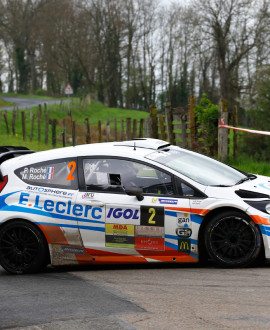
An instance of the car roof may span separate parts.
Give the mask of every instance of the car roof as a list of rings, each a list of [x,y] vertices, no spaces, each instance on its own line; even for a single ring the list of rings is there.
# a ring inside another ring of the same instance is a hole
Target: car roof
[[[168,142],[156,139],[152,139],[136,139],[120,142],[110,142],[90,144],[48,150],[46,151],[37,152],[33,154],[20,156],[6,161],[1,165],[1,168],[7,168],[10,170],[21,166],[56,159],[69,158],[83,156],[114,156],[140,159],[157,150],[171,146]]]

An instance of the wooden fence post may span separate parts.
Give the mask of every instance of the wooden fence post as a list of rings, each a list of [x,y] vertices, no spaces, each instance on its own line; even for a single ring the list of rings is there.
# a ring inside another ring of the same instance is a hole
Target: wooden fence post
[[[73,146],[76,146],[76,122],[74,119],[72,122],[72,142]]]
[[[157,115],[157,111],[156,106],[157,105],[154,104],[150,105],[150,110],[151,126],[151,137],[157,139],[158,139],[158,128]]]
[[[234,149],[233,153],[234,157],[237,157],[238,153],[238,137],[237,130],[233,130],[233,135]],[[233,125],[236,127],[238,127],[238,107],[236,106],[234,106],[234,115],[233,113],[234,120]]]
[[[63,128],[62,137],[62,141],[63,147],[66,147],[66,121],[67,120],[63,119]]]
[[[118,141],[118,137],[117,126],[117,120],[118,119],[114,118],[114,140],[117,141]]]
[[[107,119],[106,132],[106,142],[109,142],[110,140],[110,122],[111,122],[110,118]]]
[[[9,135],[10,133],[8,122],[7,117],[7,111],[5,111],[4,114],[4,119],[5,121],[7,134]]]
[[[52,124],[52,146],[55,147],[56,147],[56,119],[53,119]]]
[[[14,137],[16,134],[16,110],[14,109],[12,113],[12,131]]]
[[[146,118],[145,121],[145,135],[144,133],[145,137],[145,138],[149,138],[150,136],[149,128],[149,124],[150,118]]]
[[[173,131],[173,117],[172,113],[171,104],[170,102],[167,102],[165,107],[166,121],[167,130],[168,138],[170,144],[174,144],[175,142],[175,135]]]
[[[133,122],[133,128],[132,137],[134,140],[137,136],[137,119],[134,119]]]
[[[182,139],[182,145],[185,149],[188,145],[187,137],[186,126],[186,119],[187,121],[186,115],[182,115],[181,118],[181,123]]]
[[[34,124],[35,118],[35,114],[33,114],[31,124],[30,140],[31,142],[33,138]]]
[[[38,105],[38,110],[41,118],[42,115],[42,108],[41,104]]]
[[[26,140],[26,136],[25,123],[25,113],[23,110],[21,113],[22,127],[22,132],[24,142]]]
[[[189,110],[189,117],[190,135],[190,139],[191,149],[194,149],[195,145],[195,119],[194,108],[195,98],[192,94],[190,97]]]
[[[164,121],[164,117],[161,113],[159,116],[159,123],[161,135],[161,139],[164,140],[166,140],[166,135]]]
[[[38,128],[38,142],[40,142],[41,138],[41,105],[39,105],[37,114]]]
[[[99,120],[98,123],[98,141],[99,143],[102,142],[102,138],[101,125],[101,120]]]
[[[142,117],[140,120],[139,134],[139,138],[143,138],[143,132],[144,124],[144,120]]]
[[[89,123],[89,119],[87,118],[85,118],[85,122],[86,136],[86,144],[92,143],[91,142],[90,127]]]
[[[124,141],[125,139],[125,122],[123,118],[121,121],[121,141]]]
[[[218,131],[218,158],[222,161],[226,160],[226,159],[228,155],[228,129],[226,128],[220,128]],[[223,122],[226,126],[228,123],[228,104],[227,100],[223,99],[220,100],[219,111],[219,120]]]
[[[45,143],[47,146],[48,142],[49,128],[49,117],[47,111],[45,114]]]
[[[131,138],[131,118],[126,118],[126,130],[127,140],[130,140]]]

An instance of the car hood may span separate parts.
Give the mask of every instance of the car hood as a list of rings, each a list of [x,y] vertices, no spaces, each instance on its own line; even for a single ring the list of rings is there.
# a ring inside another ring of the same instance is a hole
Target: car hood
[[[251,198],[270,198],[270,177],[262,176],[257,175],[257,178],[252,180],[247,181],[240,184],[229,187],[220,187],[206,186],[205,193],[208,197],[219,198],[234,199],[240,195],[241,195],[240,199]],[[255,193],[253,194],[248,194],[248,192]]]

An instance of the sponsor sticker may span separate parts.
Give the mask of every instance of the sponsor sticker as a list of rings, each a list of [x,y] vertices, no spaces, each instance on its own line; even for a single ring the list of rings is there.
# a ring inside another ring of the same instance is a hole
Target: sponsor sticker
[[[135,236],[138,237],[149,237],[164,238],[164,227],[148,226],[135,226]]]
[[[46,216],[49,212],[52,216],[52,214],[56,214],[62,217],[70,218],[66,216],[90,219],[95,220],[102,220],[103,210],[99,207],[94,207],[87,205],[76,204],[78,203],[73,204],[71,200],[66,201],[62,200],[55,201],[52,199],[46,199],[39,194],[33,194],[24,192],[20,192],[18,206],[25,208],[26,207],[36,211],[31,211],[31,213],[35,213],[41,214]]]
[[[190,239],[179,239],[178,242],[178,252],[182,252],[189,253],[191,249],[191,243]]]
[[[95,194],[90,192],[88,192],[84,193],[81,197],[83,199],[90,199],[94,198]]]
[[[106,242],[106,246],[108,247],[112,247],[129,248],[134,248],[135,246],[134,236],[118,235],[107,235],[105,236]]]
[[[168,204],[175,205],[179,202],[178,201],[177,199],[170,199],[160,198],[158,199],[160,204]]]
[[[189,238],[192,234],[192,230],[189,228],[176,228],[176,235],[183,238]]]
[[[128,224],[139,225],[140,223],[140,208],[138,207],[129,206],[123,207],[119,207],[119,205],[110,205],[106,207],[106,223],[123,224]]]
[[[151,207],[145,206],[141,206],[141,220],[140,225],[145,226],[151,226],[164,227],[164,207],[157,207],[155,206]]]
[[[69,253],[82,255],[84,254],[84,250],[83,248],[79,248],[67,246],[61,246],[62,251],[66,253]]]
[[[155,250],[159,250],[161,251],[165,249],[164,246],[165,246],[164,242],[164,238],[146,237],[135,237],[135,249]]]
[[[257,185],[265,189],[270,190],[270,183],[261,183]]]
[[[61,190],[52,188],[48,188],[37,186],[32,186],[28,185],[25,190],[25,191],[30,192],[28,191],[33,192],[43,195],[60,196],[58,197],[71,198],[75,194],[66,190]]]
[[[130,225],[116,224],[106,224],[105,229],[106,234],[119,235],[135,236],[134,235],[134,225]]]
[[[190,214],[188,213],[177,213],[177,222],[178,226],[186,226],[190,225],[191,221],[190,220]]]

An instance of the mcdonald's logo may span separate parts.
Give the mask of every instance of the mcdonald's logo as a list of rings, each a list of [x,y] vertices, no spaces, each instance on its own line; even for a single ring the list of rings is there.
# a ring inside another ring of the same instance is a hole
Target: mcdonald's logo
[[[178,252],[182,252],[189,253],[191,249],[191,247],[190,240],[188,239],[180,239],[182,240],[178,240]]]

